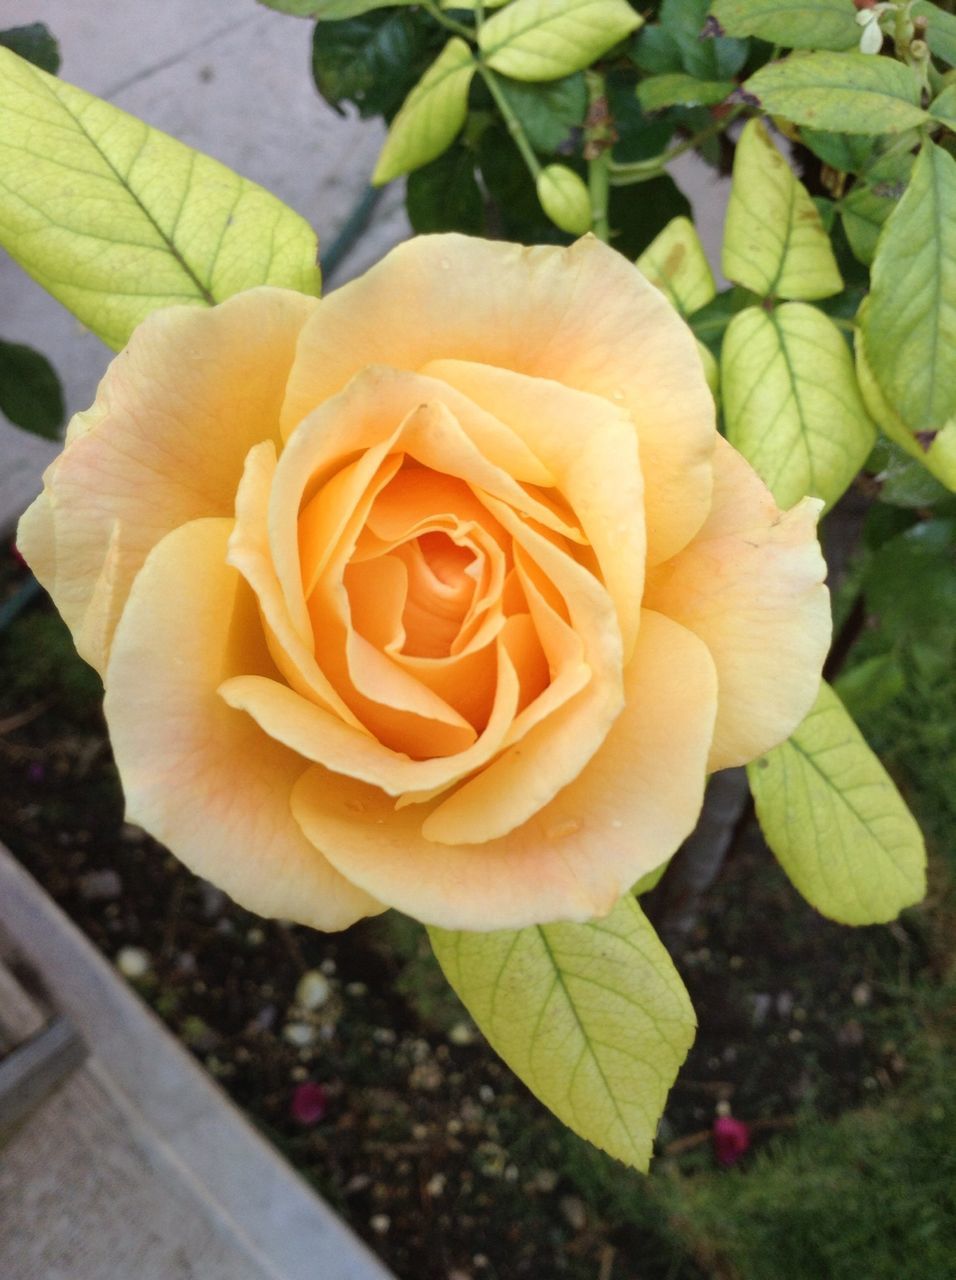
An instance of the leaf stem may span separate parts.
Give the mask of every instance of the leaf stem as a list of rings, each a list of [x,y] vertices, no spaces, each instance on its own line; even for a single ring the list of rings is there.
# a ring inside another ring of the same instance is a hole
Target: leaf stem
[[[589,100],[588,123],[585,131],[586,139],[585,154],[588,166],[588,183],[591,205],[592,233],[607,244],[610,240],[610,230],[608,214],[611,180],[611,156],[610,149],[613,138],[608,126],[605,76],[595,71],[587,71],[586,78]]]
[[[695,149],[702,143],[726,130],[748,107],[744,104],[737,104],[721,120],[716,120],[710,125],[669,150],[649,159],[628,164],[610,163],[610,180],[612,185],[619,186],[630,185],[651,180],[662,175],[673,160],[690,150]]]
[[[541,170],[541,166],[522,125],[506,96],[495,73],[479,58],[477,63],[479,72],[502,116],[509,132],[524,160],[536,183]]]
[[[476,36],[474,30],[452,18],[442,11],[435,0],[420,0],[421,6],[434,20],[447,29],[465,38],[471,43],[475,43]]]

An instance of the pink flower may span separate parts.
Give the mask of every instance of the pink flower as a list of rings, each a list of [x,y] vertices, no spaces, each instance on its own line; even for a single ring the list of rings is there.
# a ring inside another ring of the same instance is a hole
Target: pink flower
[[[749,1126],[744,1122],[727,1114],[716,1116],[713,1126],[713,1143],[716,1160],[722,1167],[729,1167],[735,1164],[749,1149],[751,1141]]]
[[[291,1115],[296,1122],[304,1126],[312,1126],[322,1121],[328,1111],[328,1096],[324,1086],[311,1080],[298,1085],[294,1091],[291,1106]]]

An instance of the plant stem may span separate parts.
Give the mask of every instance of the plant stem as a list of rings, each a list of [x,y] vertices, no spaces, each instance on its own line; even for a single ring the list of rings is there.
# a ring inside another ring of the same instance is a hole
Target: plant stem
[[[478,59],[478,70],[502,116],[509,132],[536,183],[541,170],[541,166],[521,123],[511,106],[495,74],[484,62]]]
[[[422,7],[439,24],[474,43],[475,39],[475,31],[445,14],[434,0],[420,0]]]
[[[586,77],[589,99],[589,107],[585,154],[588,158],[588,183],[591,205],[592,233],[607,244],[611,240],[608,213],[611,179],[611,156],[610,149],[613,137],[608,124],[605,77],[596,71],[588,71]]]
[[[631,164],[611,164],[610,173],[611,184],[617,186],[630,185],[651,180],[663,174],[670,163],[679,156],[697,147],[712,136],[718,135],[728,128],[748,108],[743,104],[737,104],[728,114],[666,152],[644,161],[638,161]]]

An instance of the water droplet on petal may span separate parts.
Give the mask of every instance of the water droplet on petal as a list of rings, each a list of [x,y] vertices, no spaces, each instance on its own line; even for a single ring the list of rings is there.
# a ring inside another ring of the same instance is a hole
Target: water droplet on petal
[[[553,840],[561,839],[573,835],[579,831],[581,825],[579,821],[572,819],[568,819],[547,830],[546,837]]]

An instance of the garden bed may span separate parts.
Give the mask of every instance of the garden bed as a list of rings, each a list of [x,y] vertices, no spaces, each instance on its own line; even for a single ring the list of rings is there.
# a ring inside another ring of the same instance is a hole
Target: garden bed
[[[930,904],[886,928],[848,930],[823,920],[796,895],[763,846],[752,821],[746,822],[695,929],[675,957],[698,1012],[700,1034],[668,1102],[653,1177],[644,1181],[565,1132],[488,1049],[436,969],[421,928],[391,913],[333,936],[253,917],[189,873],[137,828],[127,825],[100,710],[98,681],[76,657],[64,626],[43,602],[23,612],[0,640],[0,837],[258,1125],[403,1280],[568,1276],[576,1280],[692,1280],[696,1277],[844,1276],[840,1270],[804,1270],[796,1247],[782,1271],[764,1271],[744,1216],[720,1226],[720,1205],[732,1205],[763,1176],[822,1138],[820,1122],[853,1111],[894,1120],[924,1089],[928,1043],[948,1054],[954,1045],[942,994],[952,958],[943,925],[949,882],[944,860],[935,861]],[[751,1126],[754,1146],[734,1173],[716,1170],[709,1134],[720,1101]],[[946,1278],[919,1258],[893,1271],[859,1245],[855,1275]],[[956,1247],[956,1207],[938,1201],[930,1224],[939,1241]],[[3,567],[0,602],[22,587],[26,577],[11,555]],[[954,1134],[951,1110],[933,1123]],[[945,811],[928,816],[952,836]],[[786,1231],[790,1208],[780,1208],[779,1232]],[[877,1249],[878,1220],[867,1227]],[[925,808],[942,802],[916,793]],[[838,1149],[819,1158],[839,1162]]]

